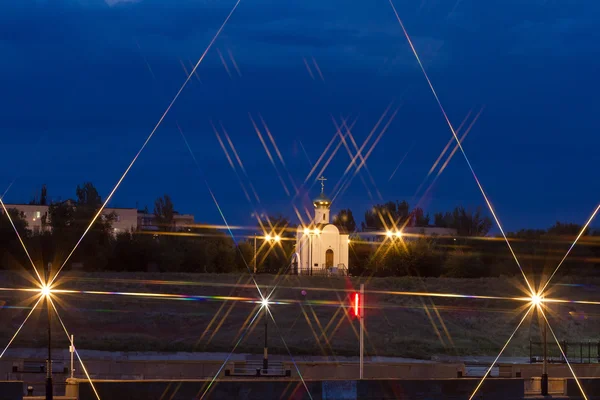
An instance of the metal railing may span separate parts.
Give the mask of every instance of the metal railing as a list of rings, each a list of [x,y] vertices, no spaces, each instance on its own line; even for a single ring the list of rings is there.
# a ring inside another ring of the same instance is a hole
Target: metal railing
[[[571,342],[565,341],[559,342],[567,358],[570,363],[600,363],[600,341]],[[548,362],[553,363],[565,363],[565,360],[560,350],[555,342],[547,342]],[[539,363],[543,362],[543,342],[530,341],[530,363]]]
[[[333,277],[338,276],[348,276],[348,271],[347,267],[343,264],[339,264],[335,267],[326,267],[324,263],[320,266],[316,266],[311,269],[310,267],[304,267],[298,268],[297,273],[298,275],[313,276]]]

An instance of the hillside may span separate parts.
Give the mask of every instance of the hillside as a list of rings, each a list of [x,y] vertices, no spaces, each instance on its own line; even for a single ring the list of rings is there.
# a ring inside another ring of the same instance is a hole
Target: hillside
[[[257,291],[248,275],[95,273],[77,274],[67,273],[60,279],[58,288],[68,290],[140,293],[182,294],[184,298],[131,296],[115,294],[60,294],[56,299],[64,323],[75,336],[78,347],[102,350],[231,351],[244,325],[253,315],[257,306],[248,300],[257,299]],[[515,278],[457,279],[367,278],[366,351],[372,355],[429,358],[435,355],[496,355],[521,318],[526,303],[508,300],[406,296],[389,292],[428,292],[507,297],[524,297],[522,282]],[[287,303],[271,305],[278,329],[269,321],[269,345],[272,353],[286,353],[277,329],[282,333],[293,354],[332,355],[356,355],[359,351],[357,338],[358,320],[347,316],[350,294],[359,286],[359,278],[320,278],[285,276],[280,282],[272,300]],[[560,340],[598,340],[600,306],[573,304],[551,304],[551,322]],[[0,342],[3,348],[29,311],[31,293],[0,291]],[[552,297],[595,301],[599,280],[580,285],[576,278],[563,278],[552,289]],[[36,310],[14,343],[14,347],[42,347],[45,342],[46,313]],[[527,318],[505,355],[529,355],[529,339],[539,340],[538,317]],[[262,353],[264,322],[262,312],[235,351]],[[21,277],[6,272],[0,275],[4,287],[32,286]],[[66,337],[55,319],[53,327],[56,347],[67,347]],[[276,276],[258,276],[259,286],[272,288]],[[243,299],[220,299],[213,296]],[[185,296],[202,296],[191,299]]]

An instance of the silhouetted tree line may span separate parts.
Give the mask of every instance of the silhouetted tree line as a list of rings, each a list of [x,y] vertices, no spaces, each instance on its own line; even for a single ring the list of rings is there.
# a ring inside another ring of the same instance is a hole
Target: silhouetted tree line
[[[175,219],[177,213],[170,197],[166,195],[156,199],[152,213],[146,206],[145,213],[153,215],[156,230],[139,230],[114,235],[113,224],[118,217],[115,213],[102,213],[88,229],[89,223],[97,216],[103,200],[90,182],[76,188],[74,200],[60,202],[49,202],[46,186],[30,204],[49,205],[48,214],[41,217],[42,231],[34,233],[30,230],[24,215],[16,210],[8,210],[12,223],[4,213],[0,217],[0,269],[31,268],[30,263],[13,229],[13,223],[36,265],[40,267],[49,261],[60,267],[75,245],[79,243],[66,268],[80,267],[86,270],[197,272],[226,273],[253,270],[255,262],[258,272],[279,273],[288,268],[295,245],[296,227],[284,216],[262,216],[256,227],[257,237],[251,235],[235,243],[228,232],[204,225],[177,226]],[[459,207],[447,212],[434,213],[432,218],[419,207],[411,208],[406,201],[375,205],[364,213],[364,219],[359,228],[350,209],[343,209],[334,216],[332,222],[351,235],[349,270],[354,275],[396,276],[403,275],[424,276],[479,277],[521,274],[503,238],[488,236],[493,223],[480,209],[470,210]],[[581,229],[581,225],[558,222],[547,229],[523,230],[508,234],[511,245],[526,273],[552,273]],[[584,275],[598,275],[600,270],[600,233],[587,229],[561,268],[561,273]],[[452,229],[455,235],[422,235],[388,238],[383,232],[389,229],[403,230],[407,227],[415,231],[431,227]],[[79,241],[86,229],[86,237]],[[264,239],[268,233],[272,240]]]

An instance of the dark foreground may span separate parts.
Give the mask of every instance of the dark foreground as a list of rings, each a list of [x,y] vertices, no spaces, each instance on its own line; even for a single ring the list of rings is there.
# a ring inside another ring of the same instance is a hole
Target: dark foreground
[[[284,379],[247,379],[215,380],[170,380],[118,381],[94,380],[97,396],[87,380],[70,380],[67,391],[70,399],[84,400],[109,399],[152,400],[168,399],[175,400],[206,399],[246,399],[250,400],[279,399],[292,399],[296,400],[315,399],[352,400],[356,399],[379,400],[403,399],[408,400],[465,400],[470,398],[480,379],[473,378],[417,380],[351,380],[303,381]],[[489,378],[484,381],[474,398],[480,400],[522,400],[536,397],[526,392],[526,380],[515,378]],[[23,383],[16,381],[11,382],[0,382],[0,400],[22,400]],[[551,398],[575,400],[584,399],[574,379],[564,379],[563,393],[554,393]],[[582,378],[581,383],[589,400],[600,399],[600,379]]]

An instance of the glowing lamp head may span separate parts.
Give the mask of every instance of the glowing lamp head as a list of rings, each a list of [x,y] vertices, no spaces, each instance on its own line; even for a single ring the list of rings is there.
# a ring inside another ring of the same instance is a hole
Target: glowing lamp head
[[[261,302],[262,307],[268,308],[268,307],[270,304],[269,300],[267,298],[263,298]]]
[[[399,238],[402,237],[402,232],[398,231],[396,231],[395,234],[395,236]]]
[[[310,229],[306,228],[304,230],[304,234],[307,235],[309,235],[311,233]]]
[[[536,306],[540,306],[542,302],[542,299],[540,295],[534,294],[533,296],[532,294],[531,300],[532,304]]]
[[[390,230],[389,229],[386,233],[387,236],[391,238],[393,236],[393,232]]]
[[[275,243],[276,242],[280,242],[281,241],[281,237],[278,235],[277,234],[274,238]]]
[[[320,230],[317,228],[315,229],[314,230],[314,234],[319,235],[320,234]]]
[[[41,289],[41,292],[42,296],[46,297],[50,295],[51,293],[51,288],[48,286],[44,285]]]
[[[266,234],[264,238],[268,241],[272,239],[272,238],[270,234]]]

